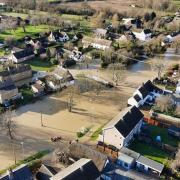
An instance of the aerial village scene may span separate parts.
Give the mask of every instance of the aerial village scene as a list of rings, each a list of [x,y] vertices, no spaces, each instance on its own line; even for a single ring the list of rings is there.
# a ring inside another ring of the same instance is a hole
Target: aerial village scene
[[[0,180],[156,180],[160,179],[167,180],[180,180],[180,0],[0,0]]]

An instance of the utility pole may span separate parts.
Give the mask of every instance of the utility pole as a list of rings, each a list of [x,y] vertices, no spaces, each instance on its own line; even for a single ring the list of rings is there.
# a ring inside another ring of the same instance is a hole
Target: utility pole
[[[44,126],[43,123],[42,110],[40,116],[41,114],[41,126],[43,127]]]
[[[21,142],[22,149],[23,159],[25,158],[24,153],[24,142]]]

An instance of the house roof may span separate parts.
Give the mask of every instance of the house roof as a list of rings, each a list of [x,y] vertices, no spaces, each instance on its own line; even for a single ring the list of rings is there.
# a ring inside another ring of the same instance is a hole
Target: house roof
[[[150,29],[144,29],[144,33],[147,34],[148,34],[152,33]]]
[[[135,159],[138,159],[140,155],[140,154],[128,148],[124,147],[123,146],[120,150],[120,152],[125,154]]]
[[[154,170],[159,172],[160,173],[161,173],[164,167],[164,165],[162,164],[147,158],[141,155],[138,159],[137,162],[139,163],[147,166]]]
[[[142,86],[138,89],[139,91],[142,95],[143,99],[149,94],[149,91],[145,90],[147,89]]]
[[[118,156],[118,160],[125,162],[125,163],[132,164],[134,160],[135,159],[123,153],[122,153]]]
[[[17,58],[15,59],[19,59],[33,55],[34,55],[34,52],[33,51],[28,49],[24,49],[24,50],[13,53],[13,55]]]
[[[12,170],[13,180],[25,180],[23,179],[28,180],[32,180],[33,177],[32,174],[26,164],[22,164],[21,166],[17,167],[17,168]],[[0,175],[0,180],[11,180],[11,179],[7,173],[5,175],[1,176]]]
[[[138,108],[134,106],[132,106],[127,108],[122,111],[109,122],[103,129],[106,129],[114,126],[125,138],[139,122],[144,116]]]
[[[96,34],[106,35],[107,31],[106,29],[98,28],[94,31]]]
[[[30,71],[31,70],[31,66],[29,65],[21,64],[17,64],[19,65],[10,66],[4,70],[2,71],[0,71],[0,76],[4,76],[2,77],[12,75],[20,73],[27,71]]]
[[[42,164],[37,174],[36,175],[37,180],[49,180],[51,176],[52,178],[56,173],[57,175],[57,171],[52,167],[45,164]]]
[[[58,180],[62,179],[67,180],[81,180],[85,179],[90,180],[94,180],[100,176],[100,175],[99,171],[92,161],[93,160],[83,158],[66,168],[61,171],[51,178],[51,180]]]
[[[93,43],[98,44],[104,46],[110,47],[112,42],[112,41],[104,39],[97,38],[87,37],[89,36],[84,36],[83,38],[83,42],[86,43]]]
[[[141,99],[139,95],[137,93],[134,97],[134,98],[137,102],[141,101]]]

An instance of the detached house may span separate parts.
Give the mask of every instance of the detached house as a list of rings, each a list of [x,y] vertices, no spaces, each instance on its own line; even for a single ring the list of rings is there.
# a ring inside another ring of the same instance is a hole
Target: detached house
[[[94,38],[86,36],[85,37],[84,36],[82,40],[83,46],[83,48],[91,47],[104,50],[109,49],[111,47],[112,41],[104,39],[96,38]]]
[[[107,144],[110,144],[118,148],[119,149],[124,146],[128,146],[128,145],[133,138],[135,134],[137,134],[140,132],[143,120],[144,115],[141,112],[137,107],[133,106],[134,107],[129,107],[120,112],[117,116],[112,119],[102,130],[102,135],[99,136],[99,140]]]
[[[141,32],[133,32],[133,33],[136,37],[138,39],[141,41],[146,41],[150,39],[151,39],[152,35],[152,33],[150,29],[146,29]]]
[[[128,99],[128,105],[133,106],[139,107],[143,105],[148,101],[149,101],[149,103],[153,101],[156,97],[163,93],[163,90],[162,90],[157,87],[149,80],[147,82],[142,84],[143,85],[139,87],[134,93],[132,97]]]
[[[21,62],[33,59],[35,56],[34,52],[32,51],[34,50],[29,49],[25,49],[17,52],[12,53],[11,57],[9,58],[15,63],[21,63]]]
[[[62,42],[65,42],[69,40],[69,36],[64,32],[56,31],[53,32],[52,30],[48,36],[48,40],[51,42],[60,42],[58,41]]]
[[[62,68],[59,67],[55,69],[52,73],[47,76],[46,76],[45,80],[46,78],[46,83],[49,88],[54,91],[56,91],[60,89],[71,85],[74,84],[74,79],[71,73],[67,70],[63,68]]]

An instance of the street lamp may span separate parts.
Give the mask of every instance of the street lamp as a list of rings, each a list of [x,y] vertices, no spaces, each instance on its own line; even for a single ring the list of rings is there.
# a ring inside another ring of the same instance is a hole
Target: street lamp
[[[24,142],[21,142],[22,150],[23,158],[24,160]]]

